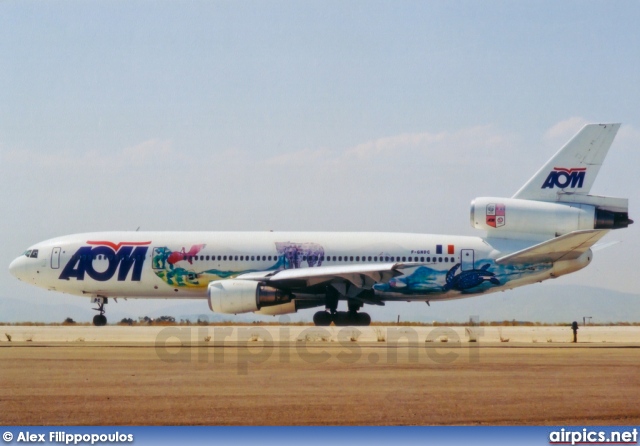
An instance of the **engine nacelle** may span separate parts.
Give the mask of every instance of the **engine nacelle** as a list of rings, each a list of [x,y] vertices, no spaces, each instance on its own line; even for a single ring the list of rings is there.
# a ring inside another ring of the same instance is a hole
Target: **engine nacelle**
[[[480,197],[471,202],[471,223],[474,228],[486,230],[492,233],[514,233],[541,234],[555,236],[566,234],[577,230],[604,229],[605,224],[598,224],[599,211],[592,205],[573,203],[544,202],[506,198]]]
[[[236,280],[230,279],[211,282],[208,287],[208,300],[210,309],[215,312],[229,314],[234,314],[258,311],[262,308],[275,305],[281,305],[291,301],[291,295],[285,293],[272,287],[265,286],[258,282],[250,280]]]
[[[297,312],[296,300],[291,300],[290,302],[282,304],[262,307],[256,314],[276,316],[281,315],[295,313]]]

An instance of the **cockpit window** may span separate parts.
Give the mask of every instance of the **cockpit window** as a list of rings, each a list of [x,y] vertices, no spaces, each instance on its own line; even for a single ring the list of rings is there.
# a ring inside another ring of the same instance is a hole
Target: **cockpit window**
[[[38,251],[39,250],[35,249],[33,250],[32,250],[29,257],[32,258],[38,258]]]
[[[24,254],[26,257],[30,257],[31,251],[32,250],[29,250],[24,253]]]

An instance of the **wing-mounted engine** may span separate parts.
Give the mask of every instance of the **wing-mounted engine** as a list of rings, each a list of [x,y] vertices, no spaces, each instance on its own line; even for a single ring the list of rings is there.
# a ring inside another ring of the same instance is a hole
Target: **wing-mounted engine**
[[[264,308],[274,306],[284,309],[283,305],[292,302],[292,295],[272,287],[266,286],[257,281],[249,280],[236,280],[230,279],[211,282],[208,287],[208,300],[210,309],[215,312],[229,314],[235,314],[258,311]],[[286,312],[295,312],[295,304],[293,307],[289,306],[293,311]],[[271,314],[284,314],[280,312],[272,313]]]
[[[523,234],[534,234],[554,237],[580,230],[603,229],[617,229],[626,227],[633,222],[628,217],[626,200],[603,197],[583,196],[572,198],[567,198],[567,202],[548,202],[508,198],[483,197],[474,199],[471,204],[471,224],[474,228],[485,230],[492,236]]]

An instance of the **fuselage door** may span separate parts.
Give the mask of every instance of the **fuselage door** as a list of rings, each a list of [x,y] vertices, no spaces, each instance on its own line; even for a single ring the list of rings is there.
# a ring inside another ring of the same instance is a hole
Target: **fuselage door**
[[[54,269],[58,269],[60,265],[60,256],[61,248],[59,247],[55,247],[52,249],[51,260],[51,268]]]
[[[461,249],[461,270],[465,271],[474,270],[474,249]]]

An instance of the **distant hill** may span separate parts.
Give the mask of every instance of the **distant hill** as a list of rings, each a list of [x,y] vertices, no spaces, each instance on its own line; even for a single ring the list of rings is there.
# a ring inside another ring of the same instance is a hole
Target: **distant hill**
[[[594,323],[618,322],[640,322],[640,294],[632,294],[585,286],[541,284],[528,286],[505,292],[445,302],[431,302],[430,307],[423,303],[389,303],[384,307],[367,306],[367,310],[376,321],[396,321],[399,315],[402,321],[431,322],[467,322],[471,316],[478,316],[481,321],[494,321],[511,320],[544,322],[549,323],[579,321],[585,316],[591,316]],[[146,316],[153,318],[165,315],[194,322],[199,318],[213,322],[230,321],[246,322],[259,321],[277,322],[279,317],[250,314],[232,315],[217,314],[210,311],[205,300],[131,300],[108,304],[107,315],[110,322],[116,322],[126,317],[134,319]],[[58,299],[48,299],[41,302],[33,298],[26,301],[9,298],[0,298],[0,322],[61,322],[69,316],[77,321],[91,321],[95,312],[90,309],[94,306],[86,299],[65,296]],[[318,309],[311,309],[287,316],[290,321],[311,321],[313,313]]]
[[[407,313],[407,321],[410,316],[428,321],[467,321],[470,316],[479,316],[482,321],[492,321],[513,320],[546,322],[550,323],[561,322],[582,321],[583,316],[592,316],[592,323],[621,322],[640,322],[640,294],[623,293],[594,287],[567,285],[540,284],[522,287],[514,290],[454,301],[432,303],[429,312],[423,308],[418,312]]]

